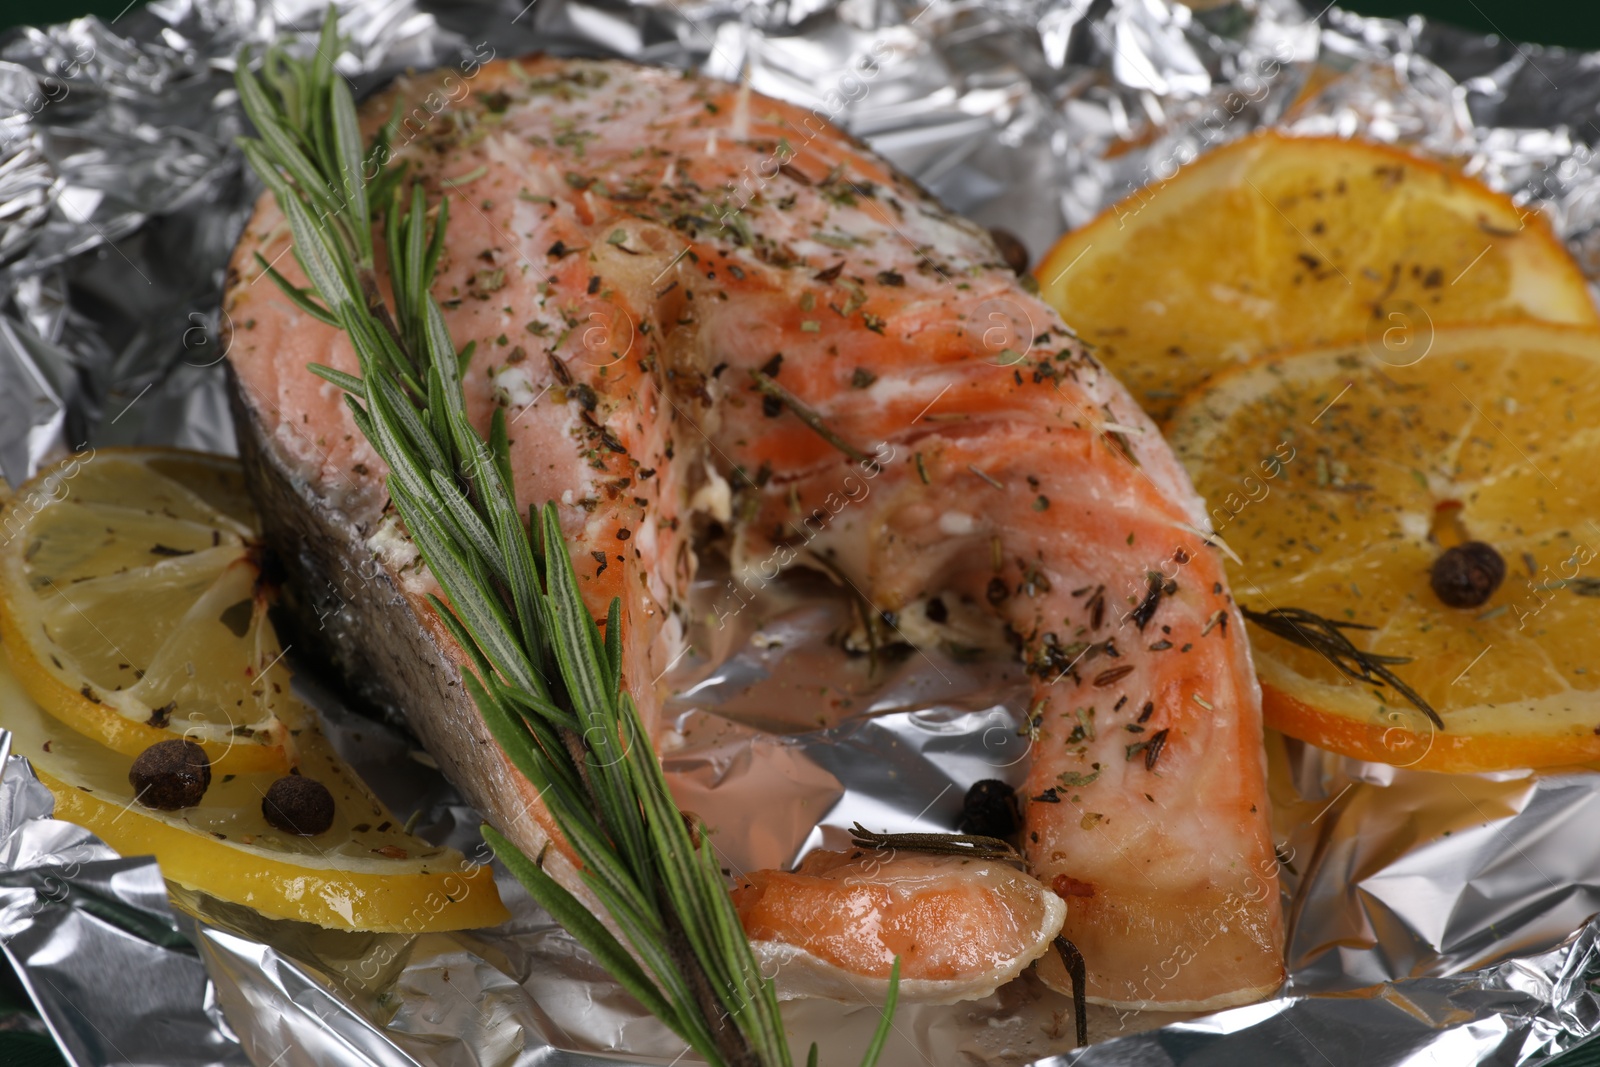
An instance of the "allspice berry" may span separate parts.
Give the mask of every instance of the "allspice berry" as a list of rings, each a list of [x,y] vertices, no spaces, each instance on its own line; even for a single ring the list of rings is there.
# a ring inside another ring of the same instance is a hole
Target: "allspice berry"
[[[1001,780],[987,779],[978,781],[968,790],[963,803],[963,815],[960,825],[961,832],[1004,839],[1016,833],[1021,824],[1020,813],[1014,791],[1011,786]]]
[[[268,789],[262,803],[263,816],[269,824],[282,831],[300,836],[315,836],[328,830],[334,821],[335,802],[329,791],[321,782],[297,774],[278,778]]]
[[[202,747],[188,740],[173,739],[158,742],[145,749],[133,762],[128,777],[140,804],[153,809],[171,811],[193,806],[199,803],[211,783],[211,768],[209,758]]]
[[[1021,240],[1009,231],[998,227],[990,229],[989,233],[1004,261],[1019,277],[1027,272],[1030,262],[1030,254]]]
[[[1432,567],[1430,581],[1432,588],[1441,601],[1451,607],[1467,608],[1480,606],[1486,603],[1504,579],[1506,572],[1505,562],[1496,549],[1484,542],[1469,541],[1448,549],[1440,555]]]

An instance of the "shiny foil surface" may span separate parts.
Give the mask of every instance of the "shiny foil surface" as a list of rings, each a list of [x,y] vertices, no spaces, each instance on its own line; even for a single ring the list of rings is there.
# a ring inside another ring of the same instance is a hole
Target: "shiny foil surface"
[[[186,932],[194,923],[171,910],[165,883],[153,858],[122,858],[81,827],[49,817],[55,801],[21,756],[9,756],[10,734],[0,728],[0,949],[38,1010],[43,1023],[70,1064],[165,1064],[171,1067],[246,1066],[249,1062],[216,1003],[216,989]]]
[[[1269,125],[1307,133],[1357,134],[1445,156],[1548,215],[1592,278],[1600,275],[1600,192],[1590,119],[1600,95],[1597,57],[1271,0],[1176,4],[1160,0],[1008,0],[998,3],[870,0],[434,3],[360,0],[339,4],[349,41],[337,64],[364,91],[399,71],[542,51],[694,67],[806,105],[863,137],[958,211],[1018,235],[1037,258],[1060,233],[1217,146]],[[1353,762],[1269,736],[1292,983],[1274,1000],[1199,1018],[1091,1008],[1091,1048],[1073,1050],[1071,1004],[1026,976],[985,1000],[950,1007],[902,1006],[883,1064],[911,1065],[1537,1064],[1600,1028],[1600,925],[1600,775],[1585,771],[1444,776]],[[0,470],[13,485],[66,447],[151,442],[231,452],[217,320],[226,258],[258,190],[231,144],[242,123],[230,76],[238,48],[316,30],[323,5],[309,0],[159,0],[108,25],[91,18],[0,37]],[[50,819],[47,793],[15,758],[0,781],[0,942],[75,1067],[105,1064],[557,1065],[688,1062],[682,1043],[642,1012],[503,873],[499,884],[515,918],[495,930],[417,936],[348,934],[280,921],[178,890],[175,916],[150,860],[118,858],[85,833]],[[732,870],[789,864],[813,846],[843,844],[850,823],[891,831],[953,829],[966,787],[981,777],[1020,781],[1027,755],[1021,675],[1001,663],[958,663],[933,651],[846,658],[831,638],[854,625],[850,604],[797,581],[734,602],[709,572],[698,590],[694,656],[680,664],[665,761],[679,800],[711,823]],[[404,739],[303,682],[344,752],[398,814],[419,813],[418,833],[484,860],[477,818]],[[826,1062],[854,1062],[876,1023],[876,1010],[797,1001],[784,1008],[800,1056],[814,1037]]]

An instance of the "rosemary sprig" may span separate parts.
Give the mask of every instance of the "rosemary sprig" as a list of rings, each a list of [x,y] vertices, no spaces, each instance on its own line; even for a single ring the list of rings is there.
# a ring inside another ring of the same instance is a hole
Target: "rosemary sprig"
[[[497,409],[486,441],[468,421],[460,373],[469,351],[456,351],[431,290],[449,216],[443,202],[431,227],[421,185],[400,196],[403,172],[391,166],[366,186],[355,102],[330,58],[339,50],[335,15],[331,5],[313,59],[296,58],[280,47],[268,49],[257,74],[243,52],[235,74],[241,102],[258,135],[240,146],[289,221],[295,256],[311,285],[302,291],[269,266],[265,270],[301,310],[346,332],[360,362],[360,377],[314,365],[312,371],[343,389],[356,424],[389,467],[388,493],[449,603],[431,597],[433,608],[472,661],[462,680],[502,749],[537,790],[582,866],[581,877],[611,921],[603,924],[570,893],[490,826],[484,837],[529,890],[637,999],[712,1065],[789,1067],[790,1057],[773,985],[758,969],[708,839],[677,810],[629,694],[622,687],[621,601],[613,599],[602,630],[582,599],[554,504],[522,513],[514,499],[504,416]],[[874,1064],[887,1037],[899,979],[896,961],[884,1015],[863,1063]],[[379,221],[394,300],[387,304],[377,277],[374,233]]]
[[[1445,726],[1438,714],[1420,695],[1391,671],[1388,666],[1411,663],[1410,657],[1377,654],[1359,649],[1344,635],[1343,630],[1374,630],[1372,625],[1331,620],[1299,607],[1277,608],[1262,612],[1252,610],[1240,604],[1240,611],[1245,619],[1272,634],[1301,647],[1321,653],[1340,671],[1350,678],[1370,684],[1390,686],[1410,703],[1425,714],[1436,728],[1443,730]]]
[[[852,841],[856,846],[995,860],[1024,865],[1025,859],[1012,845],[1002,839],[987,836],[952,833],[879,833],[868,830],[857,821],[850,829]]]

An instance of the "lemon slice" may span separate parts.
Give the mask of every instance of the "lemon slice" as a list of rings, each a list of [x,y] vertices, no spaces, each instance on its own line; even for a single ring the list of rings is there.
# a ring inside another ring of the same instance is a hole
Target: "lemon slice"
[[[1242,562],[1229,566],[1234,594],[1255,611],[1298,606],[1329,620],[1370,624],[1376,629],[1343,631],[1360,650],[1411,658],[1392,670],[1438,711],[1440,730],[1389,688],[1352,683],[1323,656],[1250,626],[1268,725],[1346,755],[1435,770],[1474,771],[1558,765],[1600,759],[1600,477],[1600,331],[1526,324],[1444,330],[1404,360],[1381,358],[1363,344],[1277,358],[1219,377],[1184,403],[1171,422],[1171,442],[1209,504],[1213,526]],[[1468,540],[1487,543],[1505,564],[1504,581],[1480,603],[1450,607],[1434,590],[1431,573],[1443,551]]]
[[[1113,207],[1086,226],[1066,235],[1035,270],[1042,294],[1158,421],[1165,421],[1180,398],[1216,373],[1267,352],[1361,339],[1402,347],[1437,326],[1521,319],[1600,325],[1582,273],[1536,212],[1523,210],[1473,179],[1392,148],[1352,141],[1263,134],[1212,152]]]
[[[281,662],[282,650],[266,617],[252,511],[237,462],[221,457],[175,451],[106,449],[67,458],[20,488],[0,511],[0,631],[19,681],[49,712],[87,736],[131,757],[160,740],[182,737],[201,744],[219,773],[288,769],[293,757],[288,673]]]
[[[139,805],[127,776],[133,760],[69,728],[47,715],[0,665],[0,725],[13,732],[13,752],[27,757],[56,800],[55,817],[84,826],[123,855],[154,855],[168,881],[271,915],[339,929],[420,933],[494,925],[507,919],[489,868],[405,833],[313,727],[304,727],[298,739],[298,773],[326,785],[335,800],[333,825],[314,837],[301,837],[276,829],[263,817],[262,802],[276,772],[215,773],[198,805],[169,813]]]

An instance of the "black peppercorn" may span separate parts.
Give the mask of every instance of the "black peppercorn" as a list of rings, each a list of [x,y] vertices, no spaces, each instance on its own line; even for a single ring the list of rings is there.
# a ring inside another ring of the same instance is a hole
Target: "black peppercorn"
[[[262,812],[267,822],[280,830],[301,836],[312,836],[325,832],[332,825],[335,808],[334,799],[326,787],[316,780],[296,775],[278,778],[268,789],[262,802]]]
[[[187,740],[173,739],[155,743],[140,753],[131,766],[128,777],[140,805],[159,810],[177,810],[198,804],[211,783],[211,768],[209,758],[201,746]]]
[[[1026,246],[1012,232],[999,228],[992,228],[989,232],[1004,262],[1019,276],[1025,274],[1029,266],[1030,256]]]
[[[1506,567],[1503,558],[1491,545],[1477,541],[1469,541],[1446,550],[1435,562],[1431,570],[1430,583],[1438,598],[1448,606],[1464,608],[1477,607],[1488,601],[1505,577]]]
[[[960,832],[1005,839],[1016,833],[1020,824],[1020,814],[1014,791],[1008,784],[999,780],[987,779],[978,781],[968,790],[963,803],[963,815],[960,825]]]

